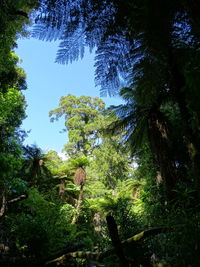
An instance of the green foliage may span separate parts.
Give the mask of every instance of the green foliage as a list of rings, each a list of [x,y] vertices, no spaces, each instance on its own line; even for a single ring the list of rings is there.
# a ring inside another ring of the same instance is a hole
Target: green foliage
[[[69,224],[73,210],[71,206],[66,204],[60,207],[55,203],[45,200],[43,196],[35,189],[31,189],[28,194],[29,195],[28,199],[23,201],[20,206],[22,212],[16,216],[11,214],[7,219],[11,224],[13,237],[17,245],[17,249],[26,255],[31,255],[35,257],[44,258],[62,248],[70,244],[74,239],[72,230],[70,230],[70,226]]]
[[[78,97],[71,95],[65,97],[61,97],[60,102],[60,107],[54,110],[49,113],[52,121],[59,119],[63,114],[65,117],[65,125],[68,132],[68,137],[69,141],[66,145],[64,149],[70,157],[85,156],[89,155],[97,144],[99,137],[99,131],[102,127],[103,119],[103,112],[105,105],[102,100],[97,97],[94,98],[85,96]]]
[[[11,179],[15,175],[16,175],[19,170],[21,162],[20,156],[21,152],[21,134],[19,130],[19,126],[21,125],[22,121],[25,117],[25,110],[26,104],[23,96],[17,89],[11,88],[5,93],[0,93],[0,142],[1,140],[0,149],[0,154],[1,176],[1,182],[5,183],[6,179]]]
[[[69,141],[64,148],[70,158],[63,162],[55,152],[51,151],[45,155],[37,148],[26,148],[26,156],[22,157],[21,133],[19,127],[24,116],[25,102],[20,90],[26,89],[25,74],[17,65],[18,59],[12,52],[16,39],[17,33],[24,31],[24,26],[27,21],[27,13],[37,6],[38,1],[31,0],[7,1],[0,2],[0,48],[2,52],[0,60],[0,155],[2,200],[7,199],[6,214],[1,223],[4,234],[3,241],[9,239],[12,250],[26,258],[44,258],[72,243],[83,242],[85,250],[89,249],[99,251],[109,248],[111,244],[105,221],[105,214],[111,214],[115,217],[121,239],[127,238],[141,230],[154,226],[167,226],[167,231],[158,236],[150,237],[126,249],[125,254],[132,257],[136,266],[148,266],[152,253],[159,263],[168,266],[199,266],[199,239],[200,151],[199,68],[199,24],[200,1],[188,1],[122,1],[40,0],[39,7],[35,14],[37,24],[33,34],[41,39],[61,41],[57,62],[64,64],[84,56],[84,46],[96,49],[96,79],[106,93],[113,94],[119,91],[125,103],[119,106],[110,108],[111,118],[105,111],[105,105],[101,99],[85,96],[77,97],[70,95],[61,98],[58,108],[50,112],[52,122],[65,116],[65,128],[68,132]],[[28,192],[29,198],[10,208],[9,199]],[[134,170],[129,150],[139,166]],[[108,265],[113,266],[118,262],[114,259]],[[24,182],[28,178],[30,183]],[[110,128],[104,133],[105,128]]]
[[[8,184],[7,185],[8,194],[12,195],[13,197],[13,195],[18,196],[22,194],[28,193],[28,183],[20,178],[14,178],[11,180],[7,180]]]
[[[15,128],[20,126],[21,122],[25,117],[25,110],[26,104],[24,98],[24,97],[18,90],[11,88],[5,94],[1,93],[0,94],[0,104],[1,102],[0,109],[1,116],[0,118],[1,136],[10,133],[11,135],[15,129]]]
[[[71,167],[76,168],[81,167],[85,167],[89,165],[89,161],[87,157],[83,156],[82,157],[78,157],[74,159],[75,158],[69,159],[69,163]]]
[[[53,150],[48,151],[45,155],[46,160],[47,158],[46,164],[47,168],[53,173],[55,172],[56,173],[58,169],[62,167],[63,166],[63,162],[61,158],[59,157],[57,152]]]
[[[0,26],[1,24],[0,33],[0,48],[1,52],[0,65],[0,82],[1,80],[0,89],[1,92],[6,92],[9,88],[13,88],[16,83],[18,84],[18,89],[26,89],[26,83],[24,77],[24,71],[17,67],[18,57],[14,55],[12,51],[16,45],[16,41],[20,33],[25,33],[25,25],[29,23],[28,13],[32,11],[32,9],[36,7],[39,1],[37,0],[27,0],[29,1],[21,0],[12,1],[10,0],[2,0],[0,4]]]
[[[28,15],[24,16],[26,12],[30,12],[33,7],[36,6],[36,1],[26,1],[20,0],[14,1],[3,1],[0,2],[0,49],[1,53],[0,62],[0,155],[1,177],[1,182],[0,180],[1,187],[5,188],[10,182],[13,177],[16,177],[21,165],[21,161],[20,157],[22,148],[21,147],[21,142],[24,136],[24,134],[19,128],[25,116],[25,109],[26,105],[23,94],[19,91],[26,88],[26,82],[25,80],[26,76],[24,70],[17,66],[19,59],[12,51],[16,45],[15,42],[18,36],[17,35],[28,21]]]
[[[92,177],[92,179],[97,179],[104,183],[108,188],[115,188],[116,185],[118,180],[125,180],[130,176],[132,171],[131,168],[131,161],[130,157],[129,152],[114,139],[109,140],[103,142],[99,147],[95,148],[94,152],[93,153],[93,159],[90,165],[90,169],[89,170]]]
[[[24,160],[22,165],[21,174],[30,184],[30,185],[37,186],[44,186],[45,184],[50,182],[50,178],[52,177],[51,173],[47,167],[45,165],[45,161],[46,163],[47,159],[45,155],[40,148],[39,148],[35,145],[31,145],[33,146],[27,146],[23,148],[24,150]]]
[[[161,234],[156,237],[150,239],[152,240],[147,240],[147,243],[151,252],[155,253],[161,263],[162,262],[165,266],[199,266],[199,257],[198,259],[199,247],[199,213],[191,214],[188,210],[187,213],[183,212],[179,209],[175,209],[173,213],[169,214],[167,218],[165,216],[165,225],[169,227],[169,231],[165,234]]]
[[[0,76],[1,84],[0,88],[2,93],[5,93],[9,88],[13,88],[13,87],[18,90],[22,90],[27,88],[25,78],[26,76],[23,70],[19,67],[16,65],[19,63],[19,59],[13,52],[9,52],[9,54],[4,57],[0,59],[0,67],[1,65]]]

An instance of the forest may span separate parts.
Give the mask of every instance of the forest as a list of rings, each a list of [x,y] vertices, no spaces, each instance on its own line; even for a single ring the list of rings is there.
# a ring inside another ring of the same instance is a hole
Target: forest
[[[200,0],[16,0],[0,0],[0,196],[0,266],[46,266],[157,267],[200,267],[200,90],[198,93],[200,82]],[[68,156],[63,160],[54,149],[45,152],[35,144],[23,145],[28,134],[21,126],[26,116],[26,102],[23,91],[27,89],[26,71],[19,66],[19,58],[14,52],[19,38],[31,37],[47,42],[59,41],[55,62],[61,64],[68,64],[84,57],[85,48],[95,52],[95,82],[100,88],[100,96],[114,96],[119,95],[124,103],[106,108],[103,100],[99,97],[92,97],[87,95],[77,96],[70,94],[60,97],[59,105],[49,112],[49,120],[53,122],[64,118],[63,131],[67,132],[68,137],[62,151]]]

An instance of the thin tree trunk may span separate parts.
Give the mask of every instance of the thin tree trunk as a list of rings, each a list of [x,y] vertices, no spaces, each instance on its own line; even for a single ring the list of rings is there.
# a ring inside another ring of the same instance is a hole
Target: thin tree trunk
[[[80,190],[78,199],[76,207],[76,211],[72,219],[72,224],[75,224],[77,222],[79,215],[81,207],[81,204],[83,200],[84,190],[83,191],[84,185],[85,184],[81,184],[80,186]]]
[[[24,194],[25,195],[20,195],[20,196],[15,198],[8,201],[7,202],[8,204],[12,204],[18,202],[27,198],[28,196]]]
[[[59,191],[59,195],[62,200],[64,199],[65,187],[65,178],[61,178],[60,180]]]
[[[0,211],[0,218],[2,218],[5,214],[7,207],[6,191],[5,189],[4,189],[2,193],[2,199]]]

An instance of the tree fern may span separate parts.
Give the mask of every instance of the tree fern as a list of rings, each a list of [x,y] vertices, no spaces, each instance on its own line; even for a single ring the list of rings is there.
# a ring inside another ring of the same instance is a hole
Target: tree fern
[[[77,30],[72,35],[70,34],[66,31],[65,32],[61,38],[62,40],[59,46],[59,49],[57,53],[56,60],[57,63],[66,64],[71,63],[74,61],[79,59],[79,57],[82,59],[84,55],[85,48],[85,44],[84,31],[80,28],[78,26]]]
[[[130,53],[131,43],[126,40],[125,36],[115,35],[117,36],[110,37],[105,41],[101,43],[97,49],[95,58],[96,64],[95,62],[96,72],[95,70],[96,85],[101,85],[101,91],[102,95],[106,95],[107,92],[111,96],[116,90],[116,92],[124,85],[127,80],[127,75],[131,69],[131,62]]]
[[[43,40],[60,40],[59,48],[55,62],[66,64],[84,56],[84,46],[96,49],[96,84],[101,86],[103,94],[107,93],[112,94],[118,91],[125,77],[127,87],[127,74],[139,71],[135,65],[136,62],[143,57],[153,57],[167,62],[168,52],[168,46],[177,47],[181,45],[188,45],[193,38],[192,26],[193,24],[191,16],[195,17],[196,24],[198,21],[196,15],[193,1],[186,1],[177,0],[172,3],[166,0],[161,3],[159,0],[149,1],[133,1],[126,0],[125,2],[120,0],[116,1],[106,0],[97,1],[91,0],[64,0],[60,1],[56,0],[41,0],[39,11],[36,20],[37,24],[32,35]],[[192,2],[190,7],[188,2]]]
[[[178,136],[182,143],[186,143],[185,152],[190,144],[194,146],[195,156],[190,152],[190,163],[193,167],[193,171],[200,193],[200,173],[199,169],[200,155],[200,142],[199,127],[200,115],[196,104],[191,106],[191,80],[196,84],[197,65],[191,57],[187,57],[187,62],[190,66],[190,73],[188,77],[188,66],[180,64],[184,49],[187,53],[193,48],[198,55],[199,48],[200,34],[199,28],[200,22],[198,15],[200,0],[197,5],[193,0],[177,0],[173,1],[165,0],[146,0],[142,1],[138,0],[133,1],[127,0],[102,0],[98,1],[92,0],[59,1],[55,0],[49,1],[43,0],[44,4],[43,12],[39,16],[39,22],[46,25],[54,31],[58,30],[62,31],[60,50],[56,60],[61,63],[71,62],[84,54],[84,45],[96,50],[96,84],[101,86],[103,94],[107,93],[111,95],[119,91],[124,79],[125,85],[133,90],[133,97],[127,100],[127,105],[115,110],[121,117],[121,121],[117,123],[126,132],[124,139],[130,141],[132,145],[140,142],[146,132],[146,127],[151,133],[147,138],[154,143],[154,153],[156,157],[160,157],[159,164],[164,166],[164,158],[170,158],[167,163],[171,173],[165,173],[165,177],[173,175],[170,154],[170,144],[174,142],[168,139],[169,144],[162,138],[161,127],[165,133],[169,125],[161,108],[168,100],[175,108],[177,104],[182,121],[182,130],[183,136]],[[162,147],[163,153],[156,144],[156,135]],[[48,39],[49,32],[43,30],[44,39]],[[197,100],[200,97],[195,93]]]

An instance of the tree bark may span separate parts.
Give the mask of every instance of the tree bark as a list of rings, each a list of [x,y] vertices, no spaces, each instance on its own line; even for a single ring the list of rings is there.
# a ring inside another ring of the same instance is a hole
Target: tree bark
[[[60,180],[59,191],[59,195],[62,200],[64,199],[65,187],[65,178],[61,178]]]
[[[6,203],[11,204],[18,202],[27,198],[28,196],[24,194],[25,195],[21,195],[15,198],[10,200]]]
[[[149,115],[148,126],[148,133],[151,146],[151,149],[157,163],[160,169],[161,182],[163,180],[165,187],[167,199],[170,201],[174,199],[174,194],[173,190],[175,185],[176,178],[176,174],[175,167],[170,151],[169,144],[169,139],[167,127],[166,123],[161,112],[157,109],[152,110]]]
[[[106,217],[107,225],[112,242],[114,248],[117,256],[118,256],[120,263],[122,267],[127,267],[129,266],[124,254],[122,245],[120,240],[116,223],[113,216],[109,215],[107,216]]]
[[[84,190],[83,191],[84,185],[85,184],[81,184],[80,187],[80,191],[79,196],[76,207],[76,211],[72,219],[72,224],[76,224],[76,223],[78,219],[81,207],[81,204],[83,200]]]
[[[7,200],[6,193],[6,189],[4,189],[2,193],[2,200],[0,212],[0,218],[2,218],[5,214],[7,207]]]

